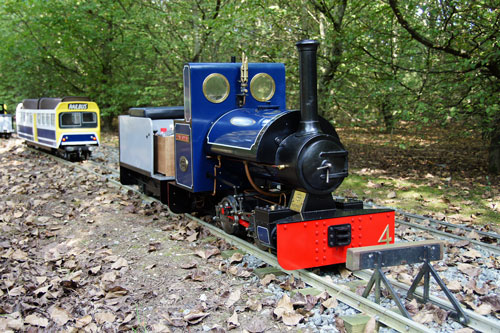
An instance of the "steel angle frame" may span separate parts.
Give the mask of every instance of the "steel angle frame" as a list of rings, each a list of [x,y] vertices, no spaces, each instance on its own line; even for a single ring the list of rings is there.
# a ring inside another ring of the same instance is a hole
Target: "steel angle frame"
[[[431,264],[428,258],[428,251],[430,251],[428,247],[425,247],[426,253],[423,265],[409,289],[406,296],[409,299],[414,298],[421,301],[422,303],[426,303],[429,299],[430,281],[430,276],[432,276],[438,284],[450,302],[453,306],[454,312],[453,314],[457,317],[460,323],[465,324],[469,323],[469,318],[465,313],[457,299],[454,296],[447,287]],[[423,297],[421,298],[415,294],[415,290],[422,278],[424,278],[424,288]]]
[[[380,284],[383,282],[403,315],[411,320],[411,317],[404,306],[400,298],[395,292],[391,284],[382,271],[382,267],[387,267],[419,263],[423,263],[420,270],[408,291],[406,297],[409,299],[414,298],[418,299],[421,303],[425,303],[429,300],[430,278],[432,276],[445,294],[453,307],[450,309],[462,324],[466,324],[469,320],[460,304],[446,286],[430,263],[432,261],[441,260],[443,257],[443,241],[437,241],[429,240],[427,241],[400,243],[381,246],[375,246],[359,248],[352,248],[348,250],[346,267],[351,270],[374,269],[374,272],[369,281],[363,293],[362,297],[368,297],[372,288],[375,286],[375,295],[376,303],[380,303]],[[424,280],[424,288],[423,297],[415,296],[415,290],[422,277]]]

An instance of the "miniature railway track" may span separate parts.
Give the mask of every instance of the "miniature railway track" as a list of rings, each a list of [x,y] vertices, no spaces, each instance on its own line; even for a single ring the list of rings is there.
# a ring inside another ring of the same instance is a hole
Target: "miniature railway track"
[[[500,244],[500,235],[496,233],[479,230],[474,229],[463,225],[450,223],[445,221],[437,220],[429,217],[423,216],[416,214],[404,212],[398,209],[395,209],[396,212],[404,216],[404,217],[423,221],[427,220],[432,225],[437,225],[442,226],[445,228],[458,229],[462,230],[466,232],[471,232],[473,231],[483,237],[487,237],[493,239]]]
[[[364,204],[371,208],[381,208],[392,209],[405,218],[423,222],[424,221],[428,221],[430,222],[428,226],[421,223],[408,221],[396,217],[396,223],[397,223],[428,232],[436,236],[446,237],[457,240],[466,240],[475,245],[479,246],[483,249],[487,250],[496,255],[500,255],[500,235],[495,233],[478,230],[462,225],[456,225],[448,222],[436,220],[425,216],[404,212],[394,208],[369,204]],[[496,240],[497,244],[492,244],[473,239],[463,236],[457,235],[449,231],[443,231],[431,226],[442,226],[455,230],[459,229],[465,232],[475,232],[481,236]]]
[[[438,230],[425,226],[415,223],[404,221],[400,219],[396,219],[396,223],[397,223],[409,226],[413,228],[422,230],[430,233],[436,236],[451,238],[457,240],[466,240],[484,249],[489,251],[494,254],[500,255],[500,248],[498,245],[486,243],[480,241],[457,235],[451,233]]]
[[[493,239],[499,243],[500,243],[500,234],[495,233],[491,232],[474,229],[464,225],[452,223],[440,220],[435,219],[431,217],[421,215],[412,213],[409,213],[393,207],[381,206],[369,202],[365,202],[364,205],[371,208],[391,209],[405,218],[409,219],[413,219],[419,221],[428,221],[430,225],[434,225],[457,230],[462,230],[465,232],[470,232],[474,231],[479,235],[483,237],[487,237]]]
[[[481,332],[500,332],[500,323],[496,322],[467,309],[463,309],[465,313],[469,319],[468,327],[469,327]],[[441,308],[448,309],[453,309],[451,303],[440,298],[431,295],[429,301],[433,304]],[[369,280],[373,272],[370,270],[363,270],[352,273],[357,277],[365,281]],[[390,283],[395,287],[401,290],[406,292],[409,290],[409,286],[396,280],[389,278]],[[418,296],[423,296],[422,287],[417,288],[416,292]]]
[[[344,286],[337,284],[326,278],[307,270],[283,271],[287,274],[300,279],[309,285],[319,290],[325,291],[334,296],[340,301],[359,311],[375,317],[381,323],[400,332],[430,332],[430,328],[405,317],[351,291]],[[189,214],[183,214],[187,217],[195,221],[206,228],[213,234],[246,252],[259,258],[271,266],[281,269],[274,254],[262,250],[242,239],[232,235],[228,235],[222,230]],[[119,171],[94,161],[88,161],[91,165],[105,169],[108,173],[99,173],[87,167],[82,163],[72,163],[43,151],[30,148],[30,150],[42,153],[59,162],[99,176],[105,176],[109,182],[121,188],[133,191],[148,201],[162,203],[157,199],[147,196],[135,188],[121,184],[110,176],[119,176]],[[466,310],[470,320],[467,326],[482,332],[500,332],[500,323]],[[431,301],[436,305],[445,309],[451,308],[449,303],[431,295]],[[358,278],[365,281],[370,279],[370,270],[365,270],[353,273]],[[409,287],[397,281],[391,280],[392,285],[406,291]],[[447,237],[449,237],[448,233],[438,231]],[[417,228],[418,225],[410,224],[410,226]],[[419,226],[420,229],[428,230],[424,227]],[[481,246],[485,244],[478,242]]]
[[[100,168],[104,169],[108,171],[107,173],[102,173],[102,175],[106,176],[110,176],[107,178],[114,177],[118,179],[119,179],[120,173],[119,175],[119,171],[110,167],[92,160],[88,160],[83,162],[88,163],[96,167],[96,168]]]

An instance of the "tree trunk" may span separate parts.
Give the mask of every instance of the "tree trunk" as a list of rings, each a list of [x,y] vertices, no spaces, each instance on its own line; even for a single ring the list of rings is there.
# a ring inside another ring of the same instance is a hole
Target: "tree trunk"
[[[394,118],[392,113],[389,107],[389,103],[387,101],[387,95],[383,100],[380,105],[380,111],[383,118],[385,127],[385,132],[390,134],[393,130],[394,126]]]
[[[101,114],[101,129],[104,131],[106,131],[110,132],[115,130],[116,129],[114,125],[114,119],[117,117],[112,115],[108,115],[102,116]]]
[[[500,116],[497,115],[495,120],[493,132],[491,138],[490,144],[488,150],[488,168],[490,173],[496,174],[500,174]]]

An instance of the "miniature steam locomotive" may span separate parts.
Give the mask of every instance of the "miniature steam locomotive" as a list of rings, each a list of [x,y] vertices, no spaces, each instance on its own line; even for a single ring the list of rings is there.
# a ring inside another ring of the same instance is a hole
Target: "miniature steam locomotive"
[[[176,213],[188,212],[213,213],[215,222],[227,233],[252,238],[261,248],[269,248],[276,252],[279,264],[287,270],[315,267],[346,262],[347,248],[394,243],[394,211],[379,209],[364,209],[361,201],[335,200],[332,193],[348,175],[348,154],[334,128],[328,121],[318,115],[316,54],[319,43],[312,40],[304,40],[297,43],[300,65],[300,110],[288,110],[286,106],[285,67],[279,63],[248,63],[244,56],[241,63],[189,63],[184,66],[184,107],[131,108],[128,115],[119,116],[120,150],[120,176],[122,184],[138,184],[145,192],[156,196]]]

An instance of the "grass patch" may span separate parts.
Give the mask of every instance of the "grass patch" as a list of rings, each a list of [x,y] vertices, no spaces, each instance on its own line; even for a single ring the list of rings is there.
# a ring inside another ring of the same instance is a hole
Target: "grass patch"
[[[493,196],[488,186],[479,186],[472,188],[468,188],[462,184],[455,185],[448,180],[430,176],[429,179],[412,179],[372,175],[364,175],[362,170],[351,170],[350,174],[336,192],[340,195],[350,197],[354,196],[364,200],[370,200],[379,205],[387,206],[422,215],[433,215],[442,219],[442,214],[461,223],[494,224],[500,225],[500,212],[498,208],[500,204],[498,196]]]

